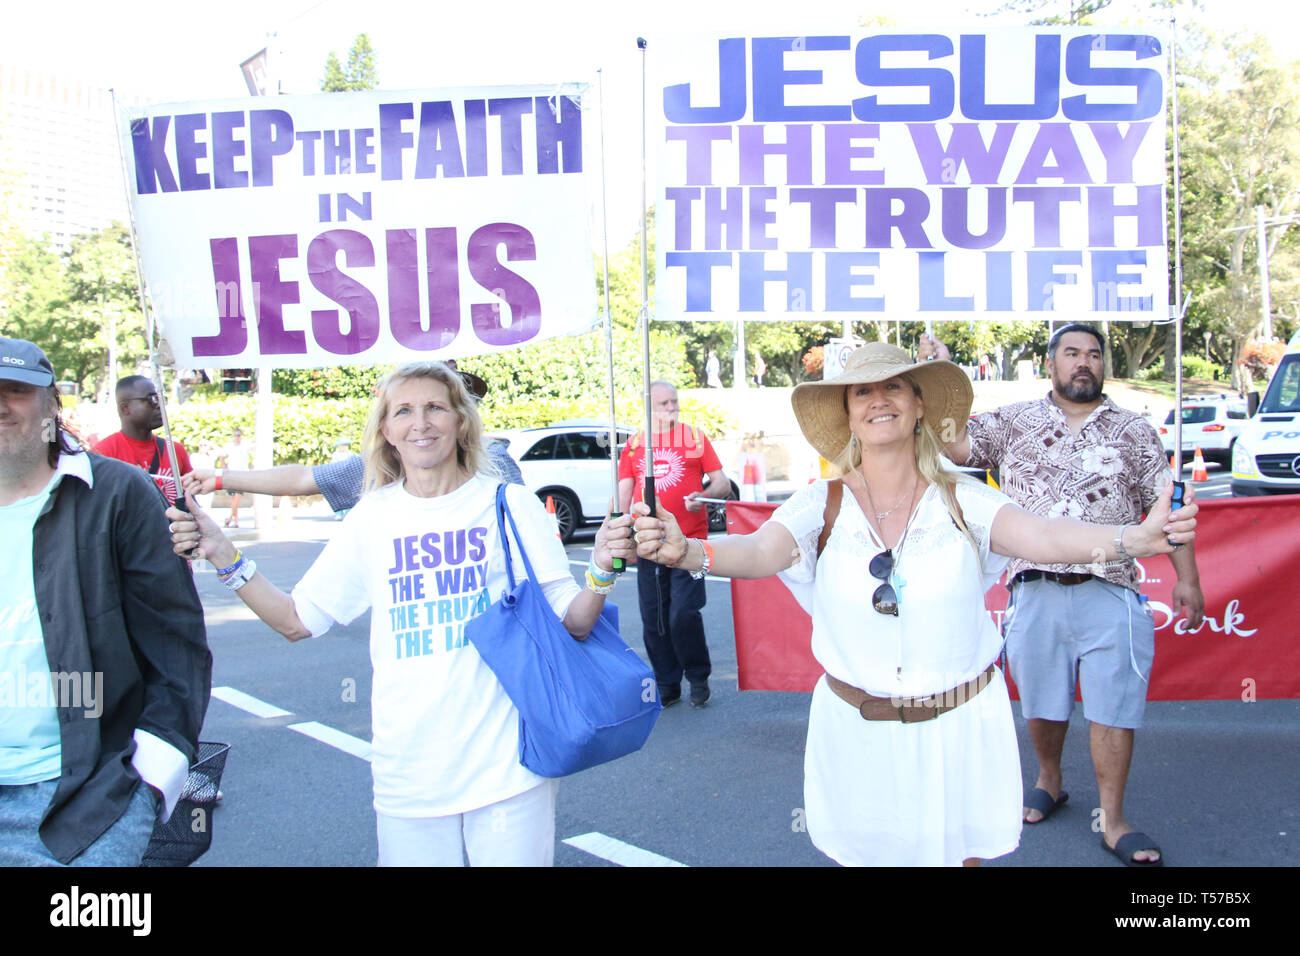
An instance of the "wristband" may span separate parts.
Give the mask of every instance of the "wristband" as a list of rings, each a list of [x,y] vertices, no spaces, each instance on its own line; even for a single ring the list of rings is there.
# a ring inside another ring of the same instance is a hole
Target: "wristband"
[[[237,549],[235,561],[228,567],[215,569],[218,576],[227,576],[233,573],[240,565],[244,558],[241,551]]]
[[[605,580],[595,578],[589,569],[585,576],[587,588],[595,593],[602,595],[607,595],[613,590],[617,582],[617,578],[612,578]]]
[[[231,591],[239,591],[257,573],[257,567],[255,561],[249,559],[241,561],[234,572],[227,576],[221,578],[223,584]]]
[[[612,570],[608,570],[601,568],[595,563],[594,551],[589,562],[587,573],[597,581],[601,586],[606,585],[616,580],[616,576]]]
[[[216,470],[214,474],[214,491],[220,491],[223,489],[222,470]]]

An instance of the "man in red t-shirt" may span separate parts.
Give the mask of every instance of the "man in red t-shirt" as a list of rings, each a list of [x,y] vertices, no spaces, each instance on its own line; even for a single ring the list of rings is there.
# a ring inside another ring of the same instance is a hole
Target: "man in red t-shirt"
[[[637,577],[645,647],[657,680],[662,706],[670,706],[680,700],[682,675],[691,683],[690,701],[695,707],[706,704],[710,695],[707,679],[712,670],[700,610],[706,605],[705,581],[684,570],[668,568],[643,559],[638,562]],[[658,506],[673,514],[686,537],[708,538],[707,512],[699,497],[727,498],[731,486],[706,435],[680,423],[677,390],[669,382],[657,381],[651,384],[652,448],[654,459],[655,496]],[[643,499],[645,463],[645,440],[643,431],[627,444],[619,464],[619,495],[621,512],[629,512],[632,501]]]
[[[154,430],[162,426],[162,414],[156,387],[148,377],[133,375],[121,379],[116,386],[115,395],[121,430],[103,439],[92,448],[91,452],[139,466],[150,474],[170,504],[174,502],[176,494],[170,459],[162,439],[153,435]],[[181,475],[192,471],[188,455],[180,442],[173,442]]]

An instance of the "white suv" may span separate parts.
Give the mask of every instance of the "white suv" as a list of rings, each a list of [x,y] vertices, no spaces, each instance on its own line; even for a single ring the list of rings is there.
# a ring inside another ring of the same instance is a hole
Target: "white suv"
[[[1228,467],[1232,457],[1232,449],[1248,418],[1246,405],[1239,400],[1223,396],[1212,398],[1185,398],[1181,409],[1183,462],[1189,461],[1198,446],[1206,458]],[[1175,435],[1174,409],[1171,409],[1162,425],[1156,427],[1166,455],[1173,455]]]
[[[524,484],[544,502],[548,496],[554,501],[561,539],[567,543],[577,528],[603,520],[613,489],[613,472],[610,461],[609,424],[584,420],[558,424],[554,426],[493,433],[507,440],[509,453],[519,464]],[[634,429],[617,425],[616,430],[619,451],[635,433]]]

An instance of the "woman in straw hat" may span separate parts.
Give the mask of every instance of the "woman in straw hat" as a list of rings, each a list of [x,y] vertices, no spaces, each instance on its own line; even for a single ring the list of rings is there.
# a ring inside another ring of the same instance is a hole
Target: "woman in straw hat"
[[[779,573],[813,617],[812,651],[827,672],[813,692],[805,764],[805,807],[808,830],[816,846],[840,863],[864,865],[951,865],[1004,855],[1017,847],[1021,825],[1021,785],[1018,752],[1006,686],[995,663],[1002,640],[984,608],[984,595],[1013,555],[1044,563],[1080,563],[1165,553],[1194,538],[1194,504],[1170,516],[1168,488],[1145,522],[1120,528],[1038,517],[1022,510],[1004,495],[953,470],[941,457],[942,442],[968,418],[974,392],[964,371],[947,361],[912,363],[906,351],[877,342],[853,352],[841,376],[799,386],[792,402],[802,431],[812,445],[841,469],[843,478],[813,483],[787,501],[759,531],[710,543],[685,539],[669,514],[650,515],[639,503],[636,537],[640,556],[671,566],[732,577],[757,578]]]

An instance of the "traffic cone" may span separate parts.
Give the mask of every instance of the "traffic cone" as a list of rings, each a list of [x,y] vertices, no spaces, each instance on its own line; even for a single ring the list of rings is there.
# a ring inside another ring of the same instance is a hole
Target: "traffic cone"
[[[548,495],[546,499],[546,511],[554,527],[557,538],[560,537],[560,533],[558,519],[554,502],[553,497]]]
[[[1192,482],[1203,482],[1208,481],[1208,475],[1201,447],[1197,446],[1194,454]]]
[[[743,502],[756,502],[757,468],[751,460],[745,460],[742,475],[742,485],[739,499]]]

